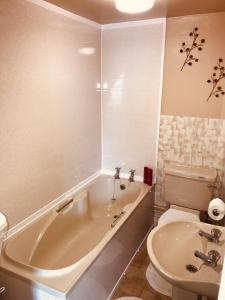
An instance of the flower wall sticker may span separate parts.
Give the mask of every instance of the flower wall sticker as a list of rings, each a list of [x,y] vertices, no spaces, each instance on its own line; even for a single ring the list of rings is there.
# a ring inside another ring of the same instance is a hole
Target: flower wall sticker
[[[211,79],[208,79],[207,82],[212,84],[212,89],[207,99],[207,102],[213,96],[217,98],[221,96],[225,95],[225,91],[224,90],[219,84],[223,78],[224,80],[225,78],[225,68],[223,65],[223,59],[221,58],[219,58],[216,66],[214,66],[214,71],[212,75],[211,74]]]
[[[192,51],[196,49],[201,52],[205,43],[205,39],[200,39],[197,26],[195,27],[192,32],[189,33],[189,36],[193,39],[192,42],[191,46],[187,46],[185,42],[184,41],[181,45],[180,53],[185,53],[186,57],[184,62],[181,68],[181,72],[184,68],[186,64],[187,65],[192,66],[193,62],[197,62],[200,60],[192,54],[194,52]]]

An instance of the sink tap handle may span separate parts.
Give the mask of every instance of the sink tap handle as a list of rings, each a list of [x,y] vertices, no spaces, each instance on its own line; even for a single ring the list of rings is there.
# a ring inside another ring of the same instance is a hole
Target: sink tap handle
[[[218,240],[219,241],[220,236],[221,238],[222,232],[222,231],[216,228],[213,228],[211,231],[212,236]]]
[[[220,253],[219,252],[215,250],[212,250],[208,252],[208,255],[209,257],[215,265],[216,266],[218,262],[221,257]]]
[[[196,250],[195,249],[194,255],[199,258],[205,263],[210,266],[214,268],[217,267],[217,264],[219,260],[221,257],[220,253],[218,251],[214,250],[209,251],[207,256],[203,252]]]

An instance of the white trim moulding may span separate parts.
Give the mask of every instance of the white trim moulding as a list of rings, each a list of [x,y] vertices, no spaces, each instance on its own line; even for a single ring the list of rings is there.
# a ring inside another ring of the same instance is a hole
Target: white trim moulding
[[[98,23],[88,19],[75,14],[59,7],[43,0],[26,0],[29,2],[44,8],[55,13],[62,15],[66,17],[82,23],[93,27],[96,28],[101,29],[101,25]]]
[[[163,86],[164,67],[165,53],[166,32],[166,19],[164,19],[163,23],[162,21],[163,27],[163,31],[161,49],[162,49],[161,56],[160,79],[160,84],[158,98],[158,115],[157,134],[156,145],[155,160],[156,164],[155,168],[154,180],[155,183],[156,181],[156,176],[157,168],[158,156],[159,138],[160,131],[161,115],[162,102]]]
[[[191,18],[207,17],[219,16],[217,15],[222,14],[220,15],[225,14],[225,11],[217,11],[219,12],[203,13],[195,14],[180,16],[168,17],[167,20],[174,20],[181,19],[185,20]]]
[[[100,27],[104,30],[110,29],[123,28],[134,27],[150,25],[164,23],[166,20],[166,18],[157,18],[153,19],[149,19],[137,21],[123,22],[117,23],[105,24]]]

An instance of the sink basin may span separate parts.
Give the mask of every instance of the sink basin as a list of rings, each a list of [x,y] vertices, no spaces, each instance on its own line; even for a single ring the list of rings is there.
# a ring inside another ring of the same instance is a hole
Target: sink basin
[[[211,225],[200,222],[195,222],[177,221],[160,225],[151,231],[147,241],[148,253],[152,263],[158,272],[169,282],[173,285],[184,290],[192,292],[197,294],[216,298],[218,294],[222,270],[222,266],[225,249],[225,228],[223,227]],[[198,250],[207,255],[210,250],[215,250],[219,252],[221,257],[216,268],[214,268],[203,263],[202,260],[194,255],[195,250]],[[210,234],[212,228],[217,228],[222,231],[219,244],[209,242],[206,238],[199,235],[199,230],[202,230]],[[196,269],[192,267],[193,265]]]

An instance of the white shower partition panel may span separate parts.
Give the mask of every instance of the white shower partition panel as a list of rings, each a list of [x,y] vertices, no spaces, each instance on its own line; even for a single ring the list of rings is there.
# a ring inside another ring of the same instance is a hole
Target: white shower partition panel
[[[102,139],[102,168],[108,170],[112,170],[117,166],[124,166],[122,171],[127,172],[131,168],[136,169],[139,176],[143,175],[143,167],[150,164],[155,171],[157,162],[157,150],[160,116],[162,88],[165,35],[165,19],[157,19],[145,21],[105,25],[102,32]]]

